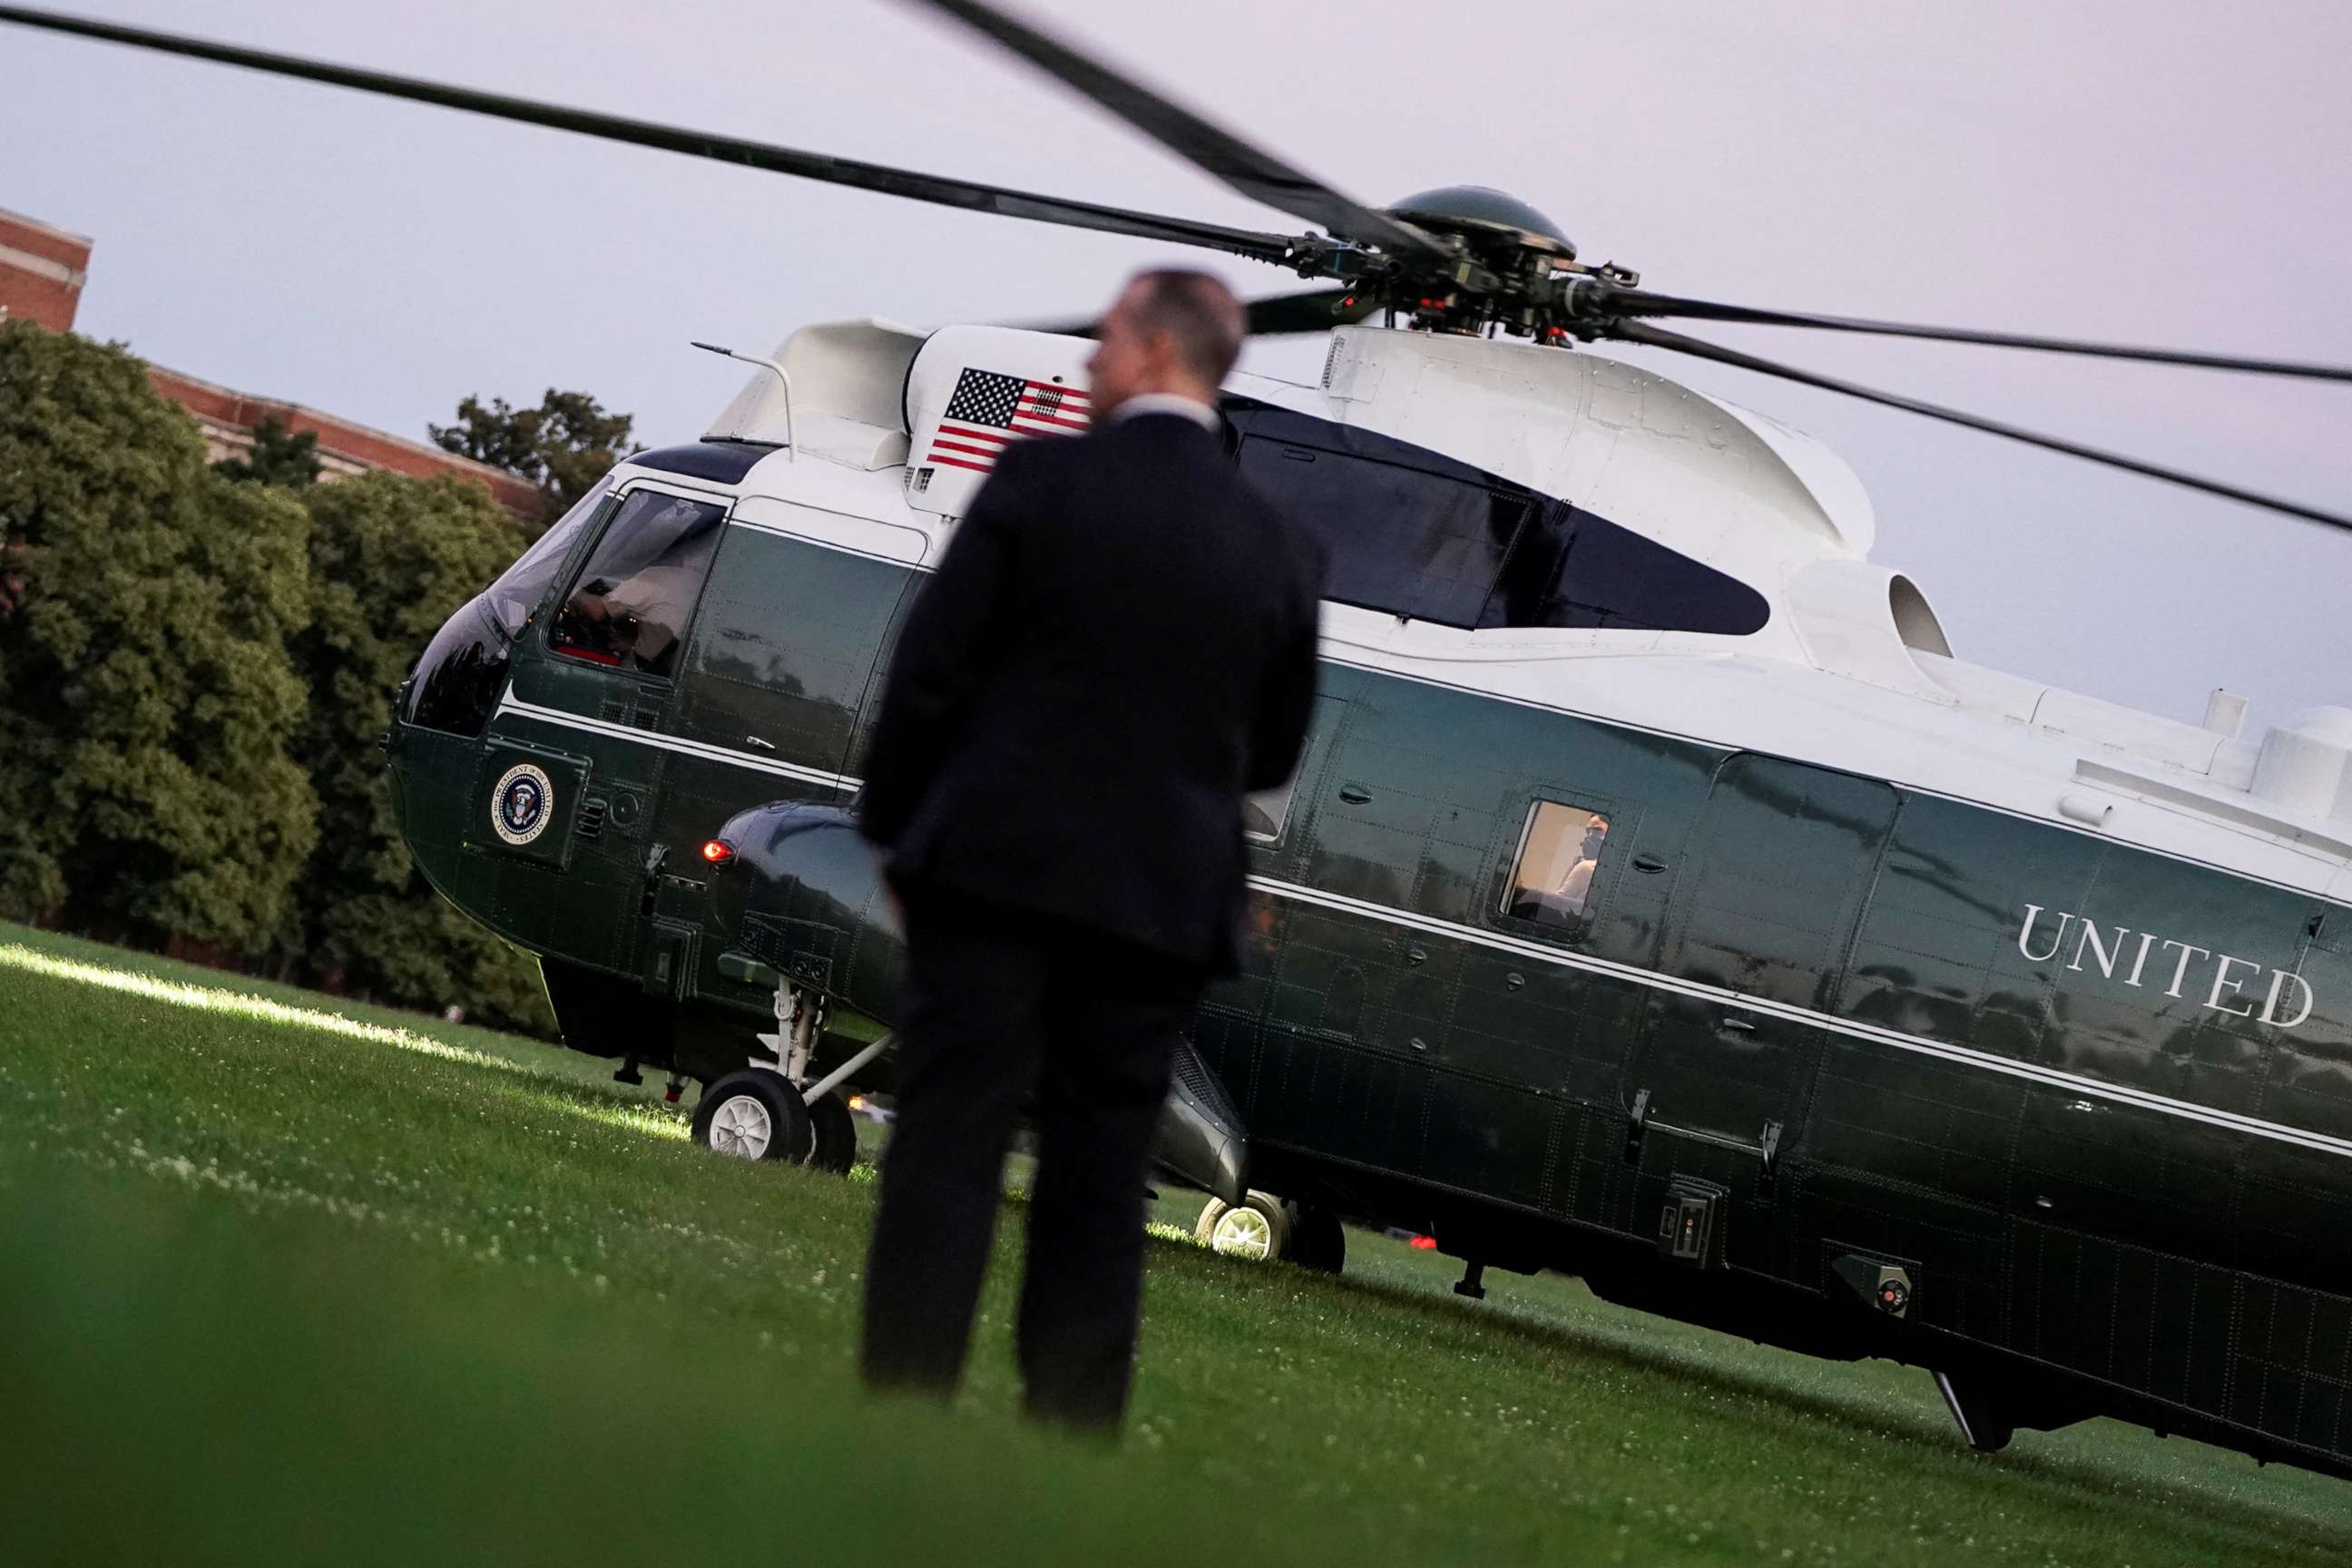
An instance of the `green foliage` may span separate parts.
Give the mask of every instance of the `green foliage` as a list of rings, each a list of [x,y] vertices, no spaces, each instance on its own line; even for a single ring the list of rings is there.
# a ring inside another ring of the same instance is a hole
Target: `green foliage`
[[[301,917],[295,952],[315,973],[365,994],[437,1011],[454,1002],[488,1021],[545,1032],[554,1029],[535,966],[431,891],[402,843],[376,741],[391,721],[394,690],[442,622],[508,564],[525,544],[522,532],[478,486],[446,478],[423,481],[379,472],[317,488],[305,498],[311,524],[312,622],[293,642],[311,698],[301,749],[310,762],[325,832],[299,893]]]
[[[273,416],[263,420],[253,429],[251,448],[245,458],[226,459],[215,465],[215,471],[233,482],[269,484],[289,489],[306,489],[318,483],[322,465],[317,455],[318,436],[315,430],[291,434],[282,421]]]
[[[500,397],[486,408],[478,397],[468,396],[460,404],[456,426],[427,426],[432,439],[444,448],[516,474],[539,485],[546,505],[545,518],[551,521],[569,510],[630,450],[634,416],[608,412],[589,395],[549,388],[539,408],[516,408]]]
[[[0,327],[0,911],[151,942],[173,939],[235,951],[257,946],[284,931],[295,881],[315,839],[315,805],[308,779],[289,752],[306,706],[286,645],[309,618],[308,520],[293,499],[262,486],[235,486],[213,472],[194,422],[152,390],[143,364],[123,350],[16,322]]]

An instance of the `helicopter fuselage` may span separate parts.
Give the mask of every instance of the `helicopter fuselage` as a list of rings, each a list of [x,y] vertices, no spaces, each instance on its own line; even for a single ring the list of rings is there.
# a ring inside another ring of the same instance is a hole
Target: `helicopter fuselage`
[[[1244,973],[1214,988],[1192,1037],[1246,1137],[1250,1183],[1419,1231],[1473,1263],[1580,1272],[1603,1296],[1828,1356],[1889,1355],[1936,1369],[1971,1436],[2109,1414],[2341,1474],[2352,1469],[2352,1263],[2327,1241],[2352,1194],[2352,822],[2334,816],[2326,721],[2261,747],[1957,662],[1917,588],[1869,561],[1868,506],[1837,461],[1800,437],[1630,367],[1555,349],[1367,330],[1338,333],[1318,387],[1236,377],[1226,409],[1235,462],[1334,544],[1318,716],[1297,778],[1253,804]],[[541,961],[572,1043],[710,1079],[754,1056],[781,978],[888,1023],[895,934],[856,869],[795,868],[789,836],[743,842],[768,811],[849,806],[894,628],[986,469],[993,418],[1013,440],[1083,428],[1082,342],[982,328],[921,335],[875,322],[804,332],[696,445],[640,455],[441,634],[405,690],[390,761],[406,841],[438,889]]]

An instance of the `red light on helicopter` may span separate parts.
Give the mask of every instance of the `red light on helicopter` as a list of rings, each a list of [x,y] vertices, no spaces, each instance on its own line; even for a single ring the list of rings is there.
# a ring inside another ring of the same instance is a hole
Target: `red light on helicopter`
[[[735,859],[735,852],[731,846],[720,840],[714,839],[706,842],[701,849],[701,857],[709,863],[715,866],[724,866]]]

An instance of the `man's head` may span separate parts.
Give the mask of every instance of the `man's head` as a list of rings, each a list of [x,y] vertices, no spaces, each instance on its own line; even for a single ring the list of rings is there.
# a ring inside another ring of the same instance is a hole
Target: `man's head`
[[[1142,272],[1129,283],[1103,323],[1097,346],[1087,364],[1092,415],[1101,420],[1131,397],[1155,393],[1176,394],[1214,405],[1219,386],[1238,356],[1245,324],[1241,306],[1223,282],[1207,274],[1192,270],[1166,269]]]

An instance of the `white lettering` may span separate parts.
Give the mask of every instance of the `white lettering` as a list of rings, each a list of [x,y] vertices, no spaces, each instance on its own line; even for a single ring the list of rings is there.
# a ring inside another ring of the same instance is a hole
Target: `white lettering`
[[[2047,951],[2040,954],[2032,953],[2029,944],[2033,927],[2044,906],[2028,904],[2026,917],[2018,940],[2020,952],[2031,962],[2044,962],[2053,958],[2061,947],[2067,924],[2074,917],[2066,912],[2060,912],[2057,930]]]
[[[2268,996],[2261,1014],[2261,1021],[2284,1028],[2294,1028],[2307,1019],[2313,1009],[2315,1000],[2312,988],[2300,975],[2280,969],[2274,972]],[[2290,983],[2301,991],[2301,1008],[2292,1019],[2282,1019],[2277,1016],[2277,1009],[2283,989]]]
[[[2087,964],[2110,981],[2124,968],[2123,984],[2140,988],[2153,952],[2159,949],[2177,954],[2164,994],[2182,999],[2192,963],[2219,957],[2200,1006],[2234,1016],[2252,1017],[2278,1028],[2294,1028],[2310,1018],[2317,1005],[2313,987],[2296,972],[2275,970],[2259,1009],[2246,987],[2264,971],[2259,963],[2120,925],[2104,927],[2087,917],[2038,904],[2027,904],[2016,940],[2019,953],[2033,963],[2062,962],[2070,972],[2082,973]],[[2070,925],[2079,925],[2071,956],[2062,958]],[[2055,928],[2045,934],[2038,930],[2045,912],[2055,916]],[[2124,964],[2126,946],[2137,934],[2138,943]]]
[[[2116,957],[2121,953],[2126,939],[2131,934],[2126,928],[2117,927],[2117,946],[2111,953],[2099,940],[2099,925],[2084,917],[2080,923],[2080,935],[2073,962],[2068,966],[2070,970],[2081,971],[2084,946],[2088,944],[2103,976],[2112,978]]]
[[[2191,952],[2200,956],[2210,956],[2210,950],[2191,946],[2168,938],[2160,944],[2165,948],[2180,948],[2181,953],[2171,984],[2165,993],[2168,996],[2177,998],[2181,995],[2181,988]]]
[[[2241,1016],[2250,1016],[2254,1009],[2251,1000],[2242,1007],[2231,1007],[2222,1005],[2221,998],[2225,987],[2233,994],[2242,990],[2242,984],[2229,978],[2228,972],[2232,963],[2248,968],[2251,973],[2259,973],[2262,965],[2224,954],[2221,958],[2205,1007]]]

